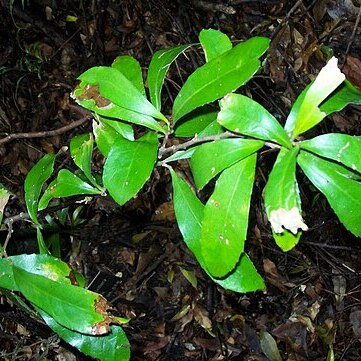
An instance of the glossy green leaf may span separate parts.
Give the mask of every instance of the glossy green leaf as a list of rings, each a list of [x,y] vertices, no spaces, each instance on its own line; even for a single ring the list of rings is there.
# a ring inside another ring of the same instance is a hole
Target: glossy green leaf
[[[239,139],[222,139],[203,144],[196,149],[191,159],[191,168],[195,183],[198,189],[203,188],[206,184],[223,170],[240,160],[248,156],[263,147],[264,142],[256,140]]]
[[[227,52],[215,58],[199,68],[191,74],[181,89],[174,102],[173,109],[173,117],[175,122],[196,108],[214,101],[237,89],[248,81],[256,72],[260,66],[260,58],[268,48],[270,39],[262,37],[254,37],[237,45]]]
[[[48,179],[51,175],[54,169],[54,165],[56,154],[47,154],[37,162],[29,172],[26,177],[24,186],[25,190],[25,200],[27,209],[30,217],[34,223],[38,224],[39,222],[37,218],[38,204],[41,191],[44,184]]]
[[[179,177],[172,169],[171,171],[173,190],[173,202],[178,226],[181,233],[187,246],[193,253],[203,267],[201,250],[200,248],[201,228],[201,224],[203,216],[204,205],[192,191],[186,182]]]
[[[187,159],[190,158],[198,147],[199,146],[195,146],[186,150],[182,150],[178,151],[170,156],[161,161],[163,162],[161,163],[169,163],[169,162],[183,159]]]
[[[350,178],[350,171],[334,162],[326,160],[305,151],[301,151],[297,160],[303,171],[313,184],[317,188],[325,195],[328,201],[338,217],[348,230],[357,236],[361,237],[361,224],[360,220],[361,198],[361,183]]]
[[[95,335],[101,335],[109,332],[109,322],[118,323],[116,318],[107,314],[106,310],[111,307],[106,304],[106,300],[102,296],[83,288],[54,281],[46,277],[31,273],[14,266],[13,269],[15,281],[19,290],[29,301],[49,314],[60,324],[72,330],[86,334]]]
[[[135,141],[120,140],[111,148],[104,166],[103,179],[104,184],[113,198],[118,204],[122,205],[138,193],[150,176],[157,159],[158,141],[156,133],[148,132],[142,137]]]
[[[79,88],[74,90],[74,95],[76,98],[93,99],[101,107],[111,108],[113,103],[114,104],[120,107],[167,122],[167,120],[143,95],[121,72],[116,69],[111,67],[100,66],[91,68],[78,77],[81,81]],[[109,104],[99,104],[103,102]]]
[[[94,141],[91,133],[88,133],[79,135],[73,137],[70,142],[70,152],[74,162],[83,172],[87,178],[94,186],[99,187],[96,181],[91,173],[91,162],[92,158],[93,146]]]
[[[12,291],[18,291],[17,286],[14,278],[12,264],[10,258],[0,258],[0,288],[5,289]]]
[[[302,103],[300,105],[297,113],[293,120],[287,122],[287,131],[292,134],[293,139],[300,134],[310,129],[320,122],[326,115],[319,107],[322,102],[345,80],[345,75],[341,73],[337,65],[337,60],[334,56],[322,69],[303,97]]]
[[[75,282],[75,274],[68,264],[58,259],[46,254],[23,254],[0,259],[0,287],[2,287],[14,291],[20,291],[15,282],[13,271],[13,266],[24,270],[30,273],[43,276],[60,283],[71,284],[72,280]],[[2,276],[9,285],[4,286],[3,280]],[[84,278],[80,281],[84,284]]]
[[[38,207],[38,211],[40,211],[47,208],[50,202],[53,198],[51,191],[52,187],[57,183],[57,180],[55,179],[50,183],[44,192],[39,201]]]
[[[361,105],[361,92],[354,87],[349,81],[345,80],[337,89],[334,93],[332,93],[321,105],[319,109],[327,115],[337,112],[341,110],[349,104],[354,104]]]
[[[135,140],[134,136],[134,132],[133,127],[129,124],[119,121],[102,117],[103,116],[97,116],[97,121],[108,126],[109,127],[113,128],[121,137],[131,141]]]
[[[222,278],[234,269],[244,249],[244,244],[247,233],[250,201],[253,185],[256,160],[257,156],[253,154],[225,169],[218,179],[213,193],[205,206],[202,224],[201,241],[201,249],[206,268],[213,277]]]
[[[139,62],[131,56],[127,55],[122,55],[117,57],[116,57],[111,66],[111,67],[116,69],[122,73],[137,89],[145,98],[146,95],[141,68]]]
[[[226,289],[241,293],[254,292],[260,290],[264,290],[266,287],[264,281],[258,272],[252,261],[246,253],[242,253],[239,261],[237,265],[235,270],[229,275],[225,278],[221,279],[212,279],[221,286]]]
[[[196,109],[184,117],[176,124],[175,133],[176,137],[190,137],[194,136],[202,131],[210,124],[217,119],[217,112],[214,107],[206,105],[197,109]]]
[[[217,30],[211,29],[203,29],[199,35],[199,39],[205,54],[206,61],[208,62],[215,58],[231,49],[232,49],[232,43],[227,35]]]
[[[221,134],[225,132],[225,128],[223,128],[216,120],[211,123],[204,129],[198,134],[198,138],[215,135]]]
[[[276,162],[269,176],[264,193],[266,213],[274,232],[281,234],[286,230],[290,231],[296,236],[299,229],[306,230],[308,229],[302,218],[301,202],[299,194],[299,190],[296,178],[296,159],[299,149],[295,147],[290,150],[282,148],[279,154]],[[285,251],[289,250],[295,245],[296,237],[293,237],[286,233],[282,238],[281,236],[282,244],[278,245]],[[284,244],[287,239],[289,243]]]
[[[321,135],[309,140],[304,141],[300,143],[301,148],[317,154],[323,157],[331,159],[343,164],[355,171],[361,173],[361,136],[352,136],[344,134],[329,133],[327,134]]]
[[[185,242],[188,247],[193,253],[202,267],[214,281],[226,289],[243,293],[259,290],[265,288],[264,282],[251,261],[246,254],[242,254],[235,271],[222,280],[213,278],[209,273],[204,262],[201,250],[200,241],[204,206],[192,191],[185,181],[179,178],[173,170],[171,170],[173,189],[173,197],[174,207],[178,225]]]
[[[291,147],[291,142],[287,134],[278,121],[261,105],[250,98],[239,94],[228,94],[220,101],[221,110],[218,114],[217,121],[225,128],[237,133],[249,136],[268,141],[274,142],[287,147]]]
[[[300,230],[298,231],[296,235],[284,228],[282,233],[278,233],[272,232],[273,236],[274,239],[276,243],[283,251],[287,251],[293,249],[298,243],[302,235],[302,231]]]
[[[126,139],[132,141],[134,140],[134,133],[132,128],[130,125],[120,122],[106,119],[102,117],[98,117],[98,119],[93,121],[93,132],[98,149],[102,153],[104,157],[107,157],[110,150],[113,145],[116,144],[118,140]]]
[[[36,229],[37,237],[38,246],[39,250],[39,253],[43,255],[45,254],[45,255],[49,254],[50,256],[50,252],[48,248],[45,243],[45,241],[42,234],[40,227],[40,225],[38,225]]]
[[[148,81],[149,92],[151,101],[155,108],[159,110],[161,109],[161,93],[165,77],[168,70],[173,61],[182,53],[192,45],[183,45],[173,48],[160,50],[154,53],[150,65],[149,64],[147,83]]]
[[[102,361],[128,361],[130,358],[130,345],[125,333],[120,326],[113,325],[109,334],[102,336],[92,336],[73,331],[63,326],[57,322],[48,314],[42,310],[38,309],[40,315],[49,327],[61,337],[65,341],[85,354]]]
[[[105,117],[123,120],[131,123],[140,125],[159,132],[166,133],[166,131],[160,123],[153,118],[149,116],[132,111],[121,107],[115,104],[108,106],[106,101],[103,98],[103,103],[96,100],[100,97],[87,94],[86,97],[81,95],[77,96],[73,96],[77,103],[85,108],[94,112],[98,115]],[[98,94],[97,92],[94,93]]]
[[[306,87],[299,95],[296,99],[287,118],[284,128],[286,132],[289,136],[291,139],[297,116],[304,99],[312,83],[311,83],[306,86]],[[326,116],[326,115],[327,114],[323,115]]]
[[[59,170],[59,172],[55,183],[49,186],[49,192],[53,198],[57,198],[66,197],[83,194],[84,195],[88,194],[91,195],[101,194],[102,191],[92,186],[80,178],[75,174],[66,169]]]

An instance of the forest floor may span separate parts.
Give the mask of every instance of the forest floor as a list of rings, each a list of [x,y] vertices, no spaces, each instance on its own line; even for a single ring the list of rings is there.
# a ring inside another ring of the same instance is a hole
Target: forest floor
[[[268,285],[265,292],[238,294],[217,287],[202,270],[182,240],[174,218],[169,174],[165,173],[149,183],[137,198],[120,207],[109,197],[95,197],[84,204],[72,198],[62,201],[71,215],[80,205],[83,224],[61,230],[63,258],[82,271],[90,282],[96,277],[108,280],[108,285],[99,289],[116,308],[120,315],[132,319],[124,328],[130,340],[133,360],[213,360],[238,360],[259,361],[277,359],[265,354],[259,338],[264,330],[272,336],[283,360],[361,360],[361,241],[348,232],[339,221],[324,198],[305,182],[300,186],[306,222],[310,229],[292,251],[284,254],[274,242],[261,200],[264,181],[256,183],[249,228],[246,250]],[[90,121],[75,127],[62,128],[81,118],[68,104],[73,104],[70,94],[77,82],[77,76],[90,67],[110,64],[117,55],[127,54],[136,58],[146,71],[153,52],[180,44],[198,43],[198,33],[204,28],[219,29],[236,42],[258,35],[272,38],[264,69],[241,90],[255,98],[282,122],[286,117],[295,98],[317,74],[331,53],[338,58],[341,69],[355,86],[361,88],[361,45],[360,8],[350,0],[260,1],[135,0],[17,1],[0,0],[0,181],[14,194],[5,209],[4,220],[26,211],[23,190],[25,176],[40,157],[68,145],[71,137],[92,130]],[[89,360],[59,339],[46,326],[15,307],[0,292],[0,360]],[[186,78],[203,61],[198,51],[190,50],[170,70],[166,82],[168,90],[163,99],[166,110]],[[352,135],[361,135],[361,106],[350,106],[328,118],[317,130],[321,132],[342,132]],[[11,254],[36,251],[36,239],[28,222],[15,222],[8,249]],[[57,167],[74,168],[70,155],[66,153],[59,158]],[[262,157],[258,172],[268,176],[270,160]],[[94,169],[102,165],[102,156],[95,154]],[[8,230],[3,226],[0,231],[0,240],[5,238]]]

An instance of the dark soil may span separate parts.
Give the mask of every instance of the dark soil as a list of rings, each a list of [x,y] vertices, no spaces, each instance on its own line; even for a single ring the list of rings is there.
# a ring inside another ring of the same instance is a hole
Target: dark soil
[[[274,160],[273,155],[262,155],[252,204],[247,251],[267,283],[267,291],[243,295],[223,290],[210,281],[183,242],[175,222],[171,201],[170,175],[163,170],[148,183],[139,196],[120,208],[110,198],[96,197],[84,204],[73,199],[63,200],[59,207],[68,205],[70,214],[81,205],[80,217],[85,221],[79,226],[69,224],[61,229],[63,258],[84,274],[93,289],[104,294],[122,316],[132,318],[125,330],[131,342],[133,360],[275,360],[264,355],[259,337],[265,330],[273,336],[283,360],[325,360],[333,349],[335,360],[361,360],[361,287],[360,277],[361,243],[343,227],[323,197],[300,175],[301,193],[306,222],[310,227],[294,250],[284,254],[275,244],[261,202],[265,179]],[[40,157],[68,145],[72,136],[92,130],[89,121],[66,132],[35,137],[33,133],[58,129],[82,117],[71,105],[70,93],[77,82],[76,77],[91,66],[110,64],[117,55],[130,54],[146,69],[155,50],[195,42],[202,28],[220,29],[235,41],[244,40],[256,35],[272,38],[265,68],[242,90],[258,101],[282,122],[298,94],[320,70],[330,52],[338,58],[343,71],[355,86],[361,87],[361,64],[360,9],[356,1],[325,0],[289,2],[284,0],[174,1],[165,0],[79,1],[0,1],[0,138],[13,135],[8,141],[0,141],[0,182],[14,193],[5,211],[5,219],[26,211],[23,196],[23,185],[26,174]],[[43,324],[12,305],[5,295],[0,295],[0,360],[89,360],[62,341]],[[186,56],[179,58],[167,77],[164,101],[166,109],[189,74],[203,62],[201,54],[191,49]],[[317,132],[341,132],[361,136],[361,107],[351,106],[330,117],[317,128]],[[15,222],[8,250],[12,254],[36,251],[35,235],[28,222]],[[76,169],[67,152],[58,159],[57,167]],[[195,288],[183,275],[184,271],[190,271],[198,280]],[[93,171],[99,171],[103,159],[96,153]],[[1,239],[6,238],[7,230],[4,226],[0,232]],[[109,281],[99,289],[99,279]],[[15,137],[20,132],[28,136]]]

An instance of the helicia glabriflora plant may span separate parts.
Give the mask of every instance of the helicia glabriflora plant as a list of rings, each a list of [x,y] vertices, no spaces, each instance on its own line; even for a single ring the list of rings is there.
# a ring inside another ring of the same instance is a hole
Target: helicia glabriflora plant
[[[151,176],[155,167],[166,167],[171,172],[175,214],[183,239],[209,277],[226,289],[244,293],[266,288],[264,282],[244,249],[247,235],[250,204],[258,153],[266,146],[278,150],[278,155],[264,190],[264,204],[275,241],[284,252],[293,249],[308,228],[303,219],[296,170],[298,166],[310,181],[327,199],[336,214],[345,227],[356,236],[361,236],[360,210],[361,206],[361,137],[335,133],[323,134],[311,139],[304,139],[303,135],[329,115],[344,108],[348,103],[361,104],[361,95],[338,69],[336,57],[331,58],[313,81],[297,98],[283,127],[261,104],[235,91],[252,78],[261,66],[260,58],[266,53],[270,40],[264,37],[255,37],[234,46],[226,34],[210,29],[201,31],[199,38],[205,57],[205,63],[190,75],[174,100],[171,116],[167,117],[161,111],[161,96],[163,84],[169,67],[190,45],[157,51],[152,58],[147,74],[148,100],[139,63],[130,56],[118,56],[111,66],[93,67],[79,76],[80,83],[71,94],[76,102],[94,114],[93,132],[76,136],[70,141],[70,153],[79,170],[76,174],[62,168],[52,182],[48,182],[54,171],[55,154],[47,154],[30,170],[25,182],[25,195],[28,212],[37,230],[40,255],[21,255],[1,259],[0,287],[9,291],[18,291],[30,302],[47,324],[65,340],[87,354],[102,360],[128,360],[130,352],[127,338],[119,325],[126,320],[108,314],[108,305],[103,297],[84,288],[85,280],[65,263],[51,256],[41,234],[42,224],[37,217],[39,210],[45,210],[53,199],[78,195],[110,195],[119,205],[123,205],[138,193]],[[105,160],[102,177],[92,175],[91,167],[94,139]],[[176,165],[180,159],[188,159],[193,177],[194,187],[177,174]],[[193,190],[199,191],[215,179],[208,199],[204,204]],[[178,138],[175,146],[169,145],[172,138]]]

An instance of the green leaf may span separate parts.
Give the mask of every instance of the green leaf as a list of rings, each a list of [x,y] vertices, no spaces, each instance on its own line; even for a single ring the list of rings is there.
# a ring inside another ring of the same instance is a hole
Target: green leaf
[[[133,142],[125,140],[120,140],[112,146],[104,166],[103,179],[104,184],[113,198],[118,204],[122,205],[135,196],[149,178],[156,162],[157,158],[158,142],[157,135],[152,132],[148,132],[144,136]]]
[[[361,198],[361,183],[350,178],[350,171],[339,165],[333,162],[325,160],[308,152],[301,151],[297,159],[298,163],[301,167],[303,171],[313,184],[317,188],[325,195],[328,201],[338,217],[348,230],[357,236],[361,237],[361,224],[360,220]]]
[[[104,124],[114,129],[121,137],[131,141],[134,141],[134,131],[132,126],[124,122],[106,118],[98,115],[97,120],[99,123]]]
[[[260,58],[268,48],[270,40],[263,37],[254,37],[237,45],[227,52],[215,58],[199,68],[190,75],[174,101],[173,110],[173,117],[175,122],[193,110],[203,105],[214,101],[237,89],[244,84],[256,73],[260,66]]]
[[[101,194],[103,192],[96,188],[85,182],[75,174],[66,169],[59,170],[59,172],[55,183],[49,186],[49,192],[53,198],[57,198],[66,197],[83,194],[84,195],[88,194],[91,195]]]
[[[132,111],[138,113],[159,119],[167,122],[167,120],[143,95],[121,72],[116,69],[111,67],[100,66],[91,68],[78,77],[81,81],[80,87],[74,91],[74,96],[78,99],[94,99],[95,103],[102,107],[112,108],[113,104]]]
[[[217,182],[213,193],[205,206],[202,224],[201,243],[201,247],[202,253],[207,269],[213,277],[223,277],[234,269],[244,248],[244,244],[247,233],[250,201],[253,185],[256,160],[257,156],[253,154],[224,170]]]
[[[40,315],[48,326],[55,332],[65,341],[85,354],[102,361],[128,361],[130,358],[130,345],[125,333],[121,327],[114,325],[110,326],[111,330],[109,334],[100,337],[98,336],[85,335],[71,330],[63,326],[57,322],[48,314],[41,309],[37,309]]]
[[[191,159],[191,168],[195,183],[198,189],[202,188],[213,178],[219,174],[219,173],[233,164],[255,152],[264,146],[264,142],[256,140],[240,139],[221,139],[215,141],[203,144],[196,149]]]
[[[165,77],[168,70],[173,61],[191,45],[184,45],[173,48],[167,49],[157,51],[153,56],[150,65],[149,64],[147,83],[148,81],[149,92],[151,101],[155,108],[159,110],[161,109],[161,93]]]
[[[39,222],[37,218],[38,204],[41,191],[44,184],[48,179],[51,175],[54,169],[54,165],[56,154],[47,154],[37,162],[29,172],[26,177],[24,186],[25,190],[25,200],[27,209],[30,217],[34,223],[38,224]]]
[[[97,120],[93,120],[93,132],[99,151],[104,155],[102,156],[107,157],[110,150],[113,145],[117,143],[118,140],[126,139],[132,141],[134,140],[134,133],[132,128],[130,125],[120,122],[106,119],[98,115]]]
[[[15,281],[19,290],[29,301],[49,314],[59,323],[65,327],[81,333],[93,335],[100,335],[108,333],[110,329],[109,323],[119,323],[115,317],[108,315],[106,311],[110,308],[102,296],[88,290],[75,286],[53,281],[43,276],[28,272],[15,266],[13,268]]]
[[[198,134],[198,138],[215,135],[221,134],[225,132],[225,130],[216,120],[211,123],[204,129]]]
[[[37,239],[39,251],[39,253],[43,255],[44,254],[49,254],[50,256],[50,252],[48,248],[45,243],[43,236],[41,232],[40,225],[38,225],[36,229],[37,233]]]
[[[354,104],[361,105],[361,95],[360,91],[355,88],[349,81],[345,80],[342,85],[338,87],[334,93],[332,93],[321,105],[319,109],[327,115],[337,112],[341,110],[349,104]]]
[[[321,70],[316,79],[307,90],[307,91],[303,96],[302,104],[298,104],[299,108],[297,114],[291,121],[287,121],[287,131],[292,134],[293,139],[300,134],[310,129],[320,122],[326,115],[326,113],[320,110],[319,106],[345,79],[345,75],[341,73],[337,65],[337,60],[334,56]]]
[[[234,271],[224,279],[212,279],[221,286],[226,289],[241,293],[254,292],[258,290],[264,290],[266,287],[264,281],[260,275],[252,262],[249,257],[246,253],[242,253],[239,262],[236,267]]]
[[[273,232],[272,231],[273,237],[277,245],[285,252],[294,248],[298,243],[303,232],[299,230],[296,235],[286,229],[284,229],[282,233],[277,233]]]
[[[265,207],[267,216],[275,233],[283,233],[285,229],[290,231],[296,236],[299,228],[306,231],[308,228],[303,221],[301,213],[301,202],[299,194],[299,190],[296,178],[296,159],[299,149],[296,147],[289,150],[282,148],[279,154],[276,162],[269,176],[265,189]],[[296,237],[292,237],[286,233],[282,238],[282,251],[289,251],[295,244]],[[285,240],[291,241],[285,245]]]
[[[1,224],[3,217],[4,210],[12,193],[5,188],[5,187],[1,182],[0,185],[0,224]]]
[[[94,178],[91,173],[91,161],[93,149],[93,137],[91,133],[85,133],[87,134],[78,135],[73,137],[70,142],[70,152],[74,162],[83,172],[90,182],[95,186],[99,188],[99,186]]]
[[[260,139],[277,143],[286,147],[291,147],[291,142],[287,134],[278,121],[261,105],[250,98],[239,94],[229,94],[220,101],[221,110],[218,114],[217,121],[225,128],[240,134],[246,135]]]
[[[51,190],[53,187],[57,182],[56,178],[55,180],[54,180],[50,183],[44,192],[39,201],[38,207],[38,211],[40,211],[47,208],[50,202],[53,198],[52,193],[51,195]]]
[[[194,110],[181,119],[177,124],[175,130],[175,135],[178,137],[191,137],[199,133],[204,130],[207,126],[217,119],[217,112],[214,107],[212,107],[207,105]]]
[[[309,140],[304,141],[300,143],[301,148],[317,154],[323,157],[331,159],[341,163],[352,169],[354,171],[361,173],[361,136],[352,136],[343,134],[331,133],[321,135]]]
[[[183,159],[187,159],[190,158],[198,147],[199,146],[195,146],[186,150],[182,150],[178,151],[170,156],[161,161],[163,162],[161,163],[169,163],[169,162]]]
[[[203,29],[199,35],[199,39],[205,54],[206,61],[208,62],[231,49],[233,45],[228,36],[221,32],[217,30],[211,29]]]
[[[181,233],[187,246],[193,253],[203,267],[201,250],[200,246],[201,230],[201,221],[202,223],[204,205],[192,191],[186,182],[183,180],[171,169],[172,182],[173,188],[173,202],[178,226]]]
[[[179,229],[187,246],[195,256],[202,267],[212,279],[215,282],[222,286],[223,288],[242,293],[255,291],[266,288],[264,282],[258,273],[250,259],[246,254],[242,254],[240,261],[236,267],[235,271],[222,280],[213,278],[208,272],[202,256],[200,241],[204,206],[192,191],[185,181],[179,178],[173,170],[171,170],[173,189],[173,197],[175,212]]]
[[[123,55],[116,57],[111,66],[111,67],[116,69],[122,73],[137,89],[145,98],[146,94],[142,74],[141,68],[139,62],[131,56],[127,55]]]
[[[109,103],[106,99],[101,97],[96,87],[91,87],[92,93],[89,91],[84,94],[73,96],[77,103],[85,108],[94,112],[98,115],[105,117],[123,120],[132,123],[140,125],[159,132],[166,133],[166,131],[160,123],[159,123],[153,118],[149,116],[132,111],[121,107],[113,103],[109,108]],[[91,94],[94,93],[95,95]],[[84,83],[83,86],[84,89]]]
[[[86,283],[83,277],[72,270],[68,264],[47,254],[21,254],[23,255],[18,255],[0,259],[0,287],[8,289],[12,291],[19,291],[19,289],[15,282],[13,271],[13,266],[20,268],[28,272],[46,277],[59,283],[70,284],[79,282],[82,286]]]
[[[12,264],[11,260],[8,258],[0,258],[0,288],[1,288],[13,291],[17,291],[18,289],[14,278]]]

